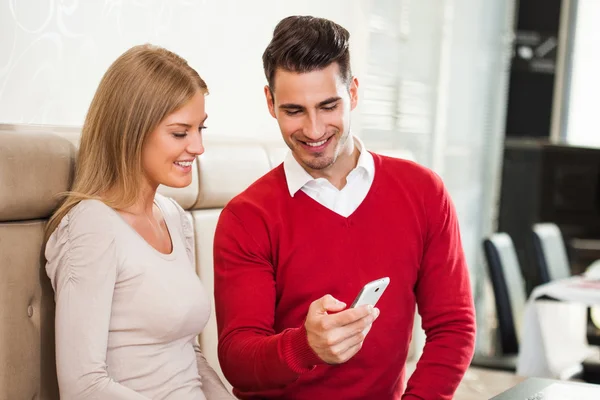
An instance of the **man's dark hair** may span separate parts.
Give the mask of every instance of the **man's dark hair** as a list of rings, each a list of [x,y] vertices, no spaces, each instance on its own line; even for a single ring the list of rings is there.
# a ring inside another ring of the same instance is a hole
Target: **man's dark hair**
[[[327,19],[308,16],[290,16],[280,21],[274,29],[273,37],[263,54],[263,66],[270,89],[274,91],[274,80],[276,68],[280,68],[288,71],[302,73],[323,69],[336,61],[339,66],[340,73],[345,82],[349,82],[351,75],[349,47],[349,32],[341,26]]]

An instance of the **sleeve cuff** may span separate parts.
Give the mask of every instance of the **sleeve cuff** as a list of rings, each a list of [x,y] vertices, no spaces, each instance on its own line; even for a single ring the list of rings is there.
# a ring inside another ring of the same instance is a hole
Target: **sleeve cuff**
[[[306,331],[303,325],[298,328],[287,329],[283,333],[280,349],[280,354],[282,358],[291,370],[299,374],[311,371],[318,365],[324,363],[309,346]]]

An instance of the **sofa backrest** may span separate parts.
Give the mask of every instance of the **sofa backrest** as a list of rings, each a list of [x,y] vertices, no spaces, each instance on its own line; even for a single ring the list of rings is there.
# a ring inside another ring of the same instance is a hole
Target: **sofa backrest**
[[[73,179],[79,135],[75,128],[15,125],[0,125],[0,366],[0,400],[22,398],[41,400],[58,400],[54,346],[54,294],[46,274],[43,256],[43,239],[45,223],[59,204],[59,194],[69,190]],[[206,141],[207,152],[198,158],[193,174],[192,184],[185,188],[177,189],[161,186],[159,192],[174,199],[185,209],[193,223],[195,236],[196,271],[213,300],[213,237],[220,212],[228,201],[273,167],[275,161],[281,162],[286,149],[273,145],[268,146],[255,142],[243,142],[226,140]],[[207,359],[224,381],[218,362],[216,321],[213,310],[208,324],[200,337],[200,344]]]
[[[187,209],[192,216],[195,235],[196,266],[198,275],[203,283],[211,299],[212,312],[208,323],[200,337],[200,344],[203,352],[209,363],[216,371],[227,386],[231,388],[220,369],[217,352],[217,328],[214,310],[213,281],[213,239],[220,212],[226,203],[260,177],[269,171],[271,167],[267,151],[261,144],[253,143],[240,144],[222,143],[206,143],[207,152],[199,157],[197,164],[199,175],[199,192],[194,206]],[[179,201],[177,195],[173,197]]]
[[[22,399],[58,400],[54,348],[54,301],[53,292],[45,272],[42,250],[45,224],[58,203],[57,194],[68,190],[72,180],[75,148],[68,140],[49,133],[39,132],[20,133],[0,130],[0,366],[0,400]]]

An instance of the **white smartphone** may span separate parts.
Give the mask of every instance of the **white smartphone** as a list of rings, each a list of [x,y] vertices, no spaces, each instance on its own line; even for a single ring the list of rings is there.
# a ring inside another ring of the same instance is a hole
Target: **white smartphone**
[[[373,281],[366,284],[361,290],[350,307],[352,308],[358,307],[362,305],[370,305],[375,306],[378,301],[386,289],[390,282],[390,277],[385,277]]]

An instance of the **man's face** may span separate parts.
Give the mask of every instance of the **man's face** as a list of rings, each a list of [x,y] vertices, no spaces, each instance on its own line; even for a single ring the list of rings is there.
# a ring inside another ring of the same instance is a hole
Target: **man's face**
[[[298,73],[277,69],[275,73],[273,94],[267,85],[265,92],[270,113],[278,122],[283,138],[296,160],[312,175],[321,176],[331,169],[347,143],[350,135],[350,112],[356,107],[357,101],[358,82],[355,77],[348,83],[340,76],[338,63],[333,63],[324,69],[305,73]]]

